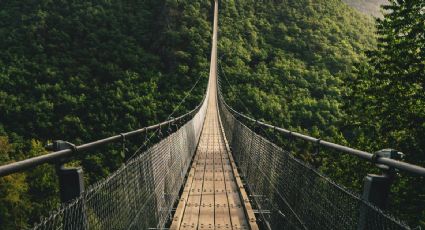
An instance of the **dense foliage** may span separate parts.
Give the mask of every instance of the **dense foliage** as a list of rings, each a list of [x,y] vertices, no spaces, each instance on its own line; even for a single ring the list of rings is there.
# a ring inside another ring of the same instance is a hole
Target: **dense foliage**
[[[231,90],[224,85],[229,102],[238,110],[281,126],[340,142],[345,141],[340,129],[346,112],[342,109],[344,95],[346,91],[345,80],[354,78],[353,65],[365,59],[362,50],[372,48],[374,44],[372,20],[364,16],[337,0],[316,3],[308,0],[301,1],[290,0],[277,2],[261,1],[229,1],[222,2],[219,52],[222,57],[222,69],[236,90]]]
[[[350,115],[347,119],[351,121],[347,127],[355,135],[349,136],[350,142],[357,142],[357,146],[366,146],[370,149],[384,148],[389,146],[406,153],[405,160],[425,167],[425,17],[425,2],[418,0],[409,1],[393,0],[390,5],[385,7],[386,13],[384,19],[377,19],[378,47],[368,53],[368,65],[360,65],[357,77],[350,82],[351,96],[345,101]],[[425,179],[402,174],[393,188],[394,212],[400,213],[401,218],[425,226]]]
[[[325,1],[294,0],[276,1],[229,1],[222,2],[220,51],[222,58],[222,75],[226,76],[230,84],[222,76],[222,83],[228,102],[240,111],[273,124],[328,140],[373,152],[383,148],[393,147],[408,154],[406,161],[424,165],[424,90],[424,24],[423,1],[393,1],[393,6],[385,8],[389,12],[384,19],[378,21],[376,30],[370,17],[364,16],[337,0]],[[298,152],[294,153],[313,164],[331,178],[357,192],[361,191],[363,177],[368,173],[379,173],[373,165],[344,154],[323,151],[317,156]],[[424,225],[424,180],[401,173],[392,187],[390,212],[413,226]],[[366,58],[365,51],[373,50]],[[376,41],[375,30],[378,36]]]
[[[45,153],[42,147],[47,140],[61,139],[77,143],[90,141],[153,124],[166,118],[201,76],[202,81],[186,99],[175,115],[191,109],[201,101],[208,74],[211,22],[210,13],[211,5],[209,1],[144,0],[138,1],[70,1],[66,0],[54,1],[47,0],[25,1],[2,1],[0,5],[0,105],[0,164],[14,161]],[[0,223],[2,229],[25,228],[57,206],[58,189],[53,167],[43,166],[23,174],[18,174],[2,178],[0,182]],[[87,183],[91,183],[107,175],[122,164],[125,157],[113,150],[93,152],[80,157],[87,179]]]

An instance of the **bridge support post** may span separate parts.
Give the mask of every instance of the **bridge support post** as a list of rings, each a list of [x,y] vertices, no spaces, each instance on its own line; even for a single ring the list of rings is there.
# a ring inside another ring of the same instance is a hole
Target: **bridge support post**
[[[384,165],[377,164],[376,166],[384,171],[382,175],[368,174],[364,179],[363,191],[361,199],[374,205],[381,209],[386,209],[388,205],[388,199],[392,183],[396,175],[395,169]],[[360,215],[357,230],[373,229],[374,214],[374,210],[370,209],[367,204],[361,203],[360,206]],[[402,153],[395,150],[389,149],[385,149],[379,151],[375,153],[373,161],[380,157],[384,157],[394,159],[401,159],[403,155]]]
[[[393,177],[389,174],[385,173],[381,175],[372,174],[368,174],[364,179],[363,192],[361,199],[374,205],[375,205],[381,209],[385,209],[388,204],[388,198]],[[358,225],[358,230],[373,229],[373,223],[375,216],[373,212],[375,212],[366,204],[362,202],[360,204],[360,213]]]
[[[394,176],[389,173],[385,173],[381,175],[372,174],[368,174],[364,179],[364,185],[363,190],[362,199],[371,203],[382,209],[386,208],[388,204],[388,198],[392,182]]]
[[[84,188],[84,184],[83,171],[81,167],[75,168],[67,168],[62,164],[57,165],[57,172],[59,180],[60,191],[60,195],[61,203],[65,204],[70,202],[79,197],[83,194]],[[63,222],[63,229],[65,230],[80,229],[84,230],[86,225],[85,201],[82,199],[76,203],[76,205],[69,210],[67,210],[62,214],[64,215]]]
[[[83,171],[81,167],[66,167],[63,161],[57,163],[56,168],[56,172],[58,177],[59,183],[60,197],[61,203],[66,204],[81,196],[84,191],[84,182]],[[80,229],[84,230],[86,225],[86,221],[85,204],[84,200],[80,200],[71,210],[68,210],[63,213],[64,217],[63,229],[66,230],[76,229]],[[58,151],[68,149],[75,149],[75,145],[68,142],[58,140],[46,148],[53,151]]]
[[[84,190],[83,171],[81,167],[75,168],[66,168],[63,164],[62,166],[61,164],[57,166],[57,172],[59,180],[60,192],[60,198],[62,203],[67,203],[77,198],[82,194]]]

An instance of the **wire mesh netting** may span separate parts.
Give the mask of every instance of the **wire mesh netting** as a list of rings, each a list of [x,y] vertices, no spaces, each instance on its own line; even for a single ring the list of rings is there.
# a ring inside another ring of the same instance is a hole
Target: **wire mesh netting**
[[[338,185],[305,163],[295,158],[291,154],[250,129],[232,115],[221,97],[219,101],[220,113],[226,136],[236,162],[249,190],[254,204],[258,210],[259,217],[266,227],[273,229],[408,229],[408,227],[387,215],[377,208],[363,200],[357,195]]]
[[[179,129],[130,161],[107,178],[89,187],[82,196],[70,203],[65,205],[35,226],[34,229],[135,229],[164,228],[171,215],[172,209],[178,197],[191,161],[192,157],[195,152],[202,128],[206,110],[206,103],[204,102],[199,111],[193,118]]]

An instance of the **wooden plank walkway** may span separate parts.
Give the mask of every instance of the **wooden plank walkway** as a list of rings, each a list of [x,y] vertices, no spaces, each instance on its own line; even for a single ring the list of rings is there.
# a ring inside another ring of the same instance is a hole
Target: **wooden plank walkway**
[[[207,112],[198,148],[196,152],[185,186],[172,223],[171,229],[257,229],[255,218],[253,213],[247,196],[244,190],[231,154],[226,145],[226,141],[221,128],[217,109],[215,93],[211,93],[211,97],[209,98]]]
[[[182,194],[174,216],[170,229],[258,229],[255,217],[253,212],[247,195],[244,189],[222,130],[217,105],[217,91],[216,80],[217,72],[216,68],[217,48],[218,6],[218,1],[215,2],[213,37],[209,83],[208,106],[203,128],[197,150]]]

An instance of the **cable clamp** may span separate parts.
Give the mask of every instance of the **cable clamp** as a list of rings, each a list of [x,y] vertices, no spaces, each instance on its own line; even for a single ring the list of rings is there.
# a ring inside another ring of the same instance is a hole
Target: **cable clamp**
[[[76,145],[72,143],[69,143],[72,150],[72,151],[76,153],[77,151],[78,153],[78,149]]]
[[[371,161],[373,164],[376,164],[378,160],[381,156],[378,152],[376,152],[372,154]]]
[[[120,135],[122,142],[125,142],[126,140],[125,134],[123,133],[118,134]]]
[[[160,124],[159,127],[159,131],[158,135],[161,139],[163,137],[162,128],[162,124]]]
[[[322,140],[320,139],[318,139],[315,141],[317,146],[320,146]]]
[[[317,139],[315,142],[316,146],[316,150],[314,154],[312,155],[318,155],[320,152],[320,147],[321,139]]]
[[[56,140],[44,147],[49,151],[59,151],[69,149],[73,151],[73,152],[77,152],[78,150],[77,146],[74,144],[67,141],[60,140]]]

